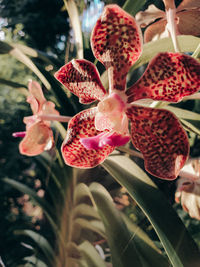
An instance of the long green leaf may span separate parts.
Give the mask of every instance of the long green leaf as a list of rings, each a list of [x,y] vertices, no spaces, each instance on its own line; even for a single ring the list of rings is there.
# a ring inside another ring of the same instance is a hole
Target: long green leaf
[[[79,245],[79,248],[88,265],[88,266],[95,267],[106,267],[106,265],[105,263],[100,256],[97,251],[91,243],[87,241],[85,241]]]
[[[45,238],[41,235],[31,230],[25,229],[27,230],[17,230],[16,229],[15,234],[20,235],[24,235],[29,237],[34,241],[38,248],[42,249],[41,250],[44,254],[45,255],[48,262],[52,266],[53,266],[55,254],[53,249],[49,243],[46,238]]]
[[[0,54],[3,54],[8,53],[12,56],[14,57],[19,61],[25,65],[36,74],[41,81],[45,86],[48,89],[50,89],[50,85],[48,81],[44,76],[39,70],[29,57],[26,56],[22,51],[15,47],[5,42],[0,41]]]
[[[164,109],[166,109],[172,112],[179,118],[181,118],[191,120],[196,120],[200,121],[200,114],[187,110],[179,108],[172,106],[167,105],[167,106],[164,107]]]
[[[167,261],[146,243],[136,235],[131,233],[126,226],[122,218],[120,212],[116,208],[109,194],[104,187],[97,183],[93,183],[90,187],[91,192],[93,196],[101,217],[105,226],[106,232],[108,239],[109,246],[111,250],[112,258],[112,262],[114,267],[132,267],[134,262],[134,267],[147,266],[164,266],[168,266]],[[151,255],[151,262],[149,257]]]
[[[77,58],[83,59],[83,43],[81,27],[80,20],[77,7],[76,8],[76,4],[74,0],[63,0],[66,8],[68,12],[71,23],[74,33],[77,50]]]
[[[141,10],[141,9],[144,5],[146,2],[146,0],[126,0],[126,1],[123,6],[123,9],[133,16],[135,16],[137,12]]]
[[[161,52],[175,51],[174,50],[173,45],[171,39],[172,38],[165,38],[146,43],[143,47],[143,51],[141,56],[131,69],[132,72],[135,68],[136,69],[144,64],[148,63],[154,56]],[[198,45],[200,41],[200,38],[192,36],[186,35],[188,36],[181,35],[177,37],[180,45],[181,52],[191,52],[195,50]]]
[[[112,155],[102,165],[120,184],[126,188],[132,198],[135,200],[146,215],[157,233],[162,243],[171,262],[174,267],[184,267],[199,266],[200,260],[200,254],[195,243],[188,233],[182,222],[161,192],[143,170],[136,165],[132,160],[125,156],[117,155]]]

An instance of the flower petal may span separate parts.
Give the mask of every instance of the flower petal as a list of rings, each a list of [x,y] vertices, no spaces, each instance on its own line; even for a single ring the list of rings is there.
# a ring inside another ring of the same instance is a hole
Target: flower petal
[[[104,10],[101,16],[98,20],[93,30],[91,37],[91,45],[93,52],[95,56],[99,61],[105,65],[106,69],[109,69],[109,75],[111,90],[125,90],[126,76],[131,66],[136,62],[139,57],[141,53],[142,48],[142,44],[141,31],[133,17],[127,13],[117,5],[107,5]]]
[[[200,63],[196,60],[190,56],[178,53],[161,53],[152,59],[143,75],[133,86],[128,89],[126,93],[128,96],[128,103],[132,102],[136,100],[148,98],[155,100],[159,100],[173,102],[178,102],[185,96],[191,95],[200,90]]]
[[[92,168],[98,165],[103,162],[108,155],[114,150],[114,147],[107,145],[102,148],[98,149],[94,149],[88,150],[81,144],[80,140],[81,138],[94,137],[102,132],[97,131],[95,127],[94,122],[96,112],[96,108],[91,109],[85,110],[79,113],[70,120],[68,127],[67,135],[62,145],[62,154],[66,164],[72,166],[80,168]]]
[[[28,89],[30,93],[30,94],[27,99],[27,102],[30,103],[33,114],[35,114],[39,112],[41,110],[42,106],[46,100],[43,94],[42,89],[39,83],[35,81],[30,81],[28,85]]]
[[[131,121],[131,131],[132,141],[135,147],[141,151],[144,155],[145,167],[148,172],[157,177],[170,180],[175,179],[179,173],[180,170],[183,166],[187,158],[189,151],[189,145],[187,135],[177,118],[170,112],[166,110],[160,109],[156,109],[144,107],[133,106],[127,110],[127,115]]]
[[[78,59],[80,60],[73,60],[59,69],[55,74],[55,78],[60,82],[69,90],[74,94],[78,96],[79,98],[80,103],[88,104],[96,100],[100,100],[105,96],[106,92],[101,82],[100,77],[98,71],[95,66],[95,65],[88,61],[83,59]]]
[[[157,8],[155,5],[151,4],[145,11],[141,11],[136,14],[135,18],[137,22],[141,27],[145,27],[156,20],[156,19],[160,18],[164,18],[165,16],[165,12]]]
[[[183,0],[177,8],[177,12],[185,9],[190,9],[199,8],[200,6],[200,1],[194,0]]]
[[[153,41],[166,37],[170,36],[169,35],[167,28],[166,29],[167,21],[164,19],[158,20],[160,21],[155,22],[149,26],[147,28],[144,33],[144,40],[145,44],[147,42]]]
[[[19,147],[21,155],[22,154],[29,156],[34,156],[38,155],[43,152],[43,151],[48,149],[48,150],[52,147],[54,143],[52,130],[44,123],[40,121],[32,125],[27,129],[26,134],[22,141],[21,140]]]
[[[179,33],[183,35],[187,35],[200,36],[200,10],[186,10],[188,11],[179,12],[177,15],[179,19],[178,26],[177,24]]]

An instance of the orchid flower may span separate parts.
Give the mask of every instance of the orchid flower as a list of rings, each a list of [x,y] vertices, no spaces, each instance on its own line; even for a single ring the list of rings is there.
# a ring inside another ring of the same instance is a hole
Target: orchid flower
[[[144,41],[147,42],[155,40],[159,38],[167,37],[169,36],[167,24],[168,18],[168,9],[172,7],[172,11],[176,19],[177,24],[176,33],[180,35],[187,35],[200,36],[200,1],[194,0],[183,0],[176,9],[174,0],[163,0],[165,7],[165,12],[159,9],[155,5],[150,5],[147,10],[138,12],[136,15],[136,19],[138,23],[139,23],[141,27],[147,27],[144,33]],[[155,22],[153,21],[158,20]]]
[[[28,85],[29,95],[26,101],[30,104],[33,114],[32,116],[26,117],[24,118],[24,122],[26,125],[26,132],[22,132],[14,133],[13,136],[18,137],[24,137],[19,146],[20,153],[29,156],[33,156],[37,155],[41,153],[45,150],[51,149],[54,143],[53,133],[50,127],[50,122],[46,116],[50,114],[53,115],[59,115],[59,112],[55,110],[55,105],[52,101],[47,101],[44,96],[41,88],[39,84],[35,81],[30,81]]]
[[[180,177],[177,183],[177,189],[175,195],[175,200],[177,203],[181,203],[182,206],[185,211],[193,218],[200,220],[200,175],[199,171],[200,170],[196,171],[195,170],[191,163],[186,165],[185,165],[182,170],[184,172],[184,178],[180,173]],[[199,161],[198,164],[199,166]]]
[[[146,170],[155,176],[165,179],[175,179],[186,161],[189,151],[189,145],[187,135],[177,118],[170,111],[140,106],[134,101],[147,98],[173,102],[178,102],[185,96],[195,93],[200,87],[200,65],[194,58],[178,53],[160,53],[151,61],[142,77],[132,86],[126,90],[126,77],[130,68],[140,56],[142,51],[142,42],[140,29],[133,17],[116,5],[107,5],[104,9],[103,13],[96,23],[91,36],[91,46],[95,57],[107,68],[109,80],[109,92],[107,93],[100,80],[99,74],[94,64],[84,59],[73,60],[62,67],[54,76],[67,88],[78,97],[81,103],[88,104],[98,99],[97,106],[80,112],[71,119],[68,125],[67,135],[62,145],[62,154],[67,165],[82,168],[92,168],[103,162],[108,155],[118,146],[126,144],[131,137],[134,146],[143,153]],[[128,121],[130,119],[130,133]]]

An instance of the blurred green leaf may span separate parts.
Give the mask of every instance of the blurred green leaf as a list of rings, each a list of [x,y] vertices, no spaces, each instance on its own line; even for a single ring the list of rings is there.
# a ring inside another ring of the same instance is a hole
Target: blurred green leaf
[[[130,195],[137,203],[143,211],[151,223],[159,237],[173,266],[179,267],[183,266],[185,267],[198,266],[200,261],[200,255],[195,243],[188,233],[185,227],[176,213],[165,198],[161,192],[143,170],[136,165],[131,159],[125,156],[117,155],[112,155],[102,165],[120,184],[126,188]]]
[[[157,251],[151,247],[143,240],[138,237],[136,233],[131,233],[126,226],[123,220],[119,211],[115,207],[112,199],[109,194],[104,187],[97,183],[91,183],[90,189],[94,198],[96,204],[105,226],[109,245],[110,249],[111,249],[112,261],[114,267],[132,267],[134,261],[134,266],[138,267],[143,266],[159,266],[168,266],[168,262]]]
[[[133,16],[135,16],[137,12],[141,10],[141,9],[144,5],[146,2],[146,0],[126,0],[126,1],[123,6],[123,9],[127,12]]]
[[[12,56],[19,60],[19,61],[25,65],[34,72],[45,86],[48,89],[50,89],[50,85],[48,81],[39,70],[29,57],[26,56],[22,51],[15,47],[14,47],[11,45],[2,41],[0,41],[0,54],[8,53]]]
[[[16,189],[25,194],[28,194],[36,205],[40,206],[51,224],[56,234],[57,232],[58,234],[58,228],[56,224],[55,223],[55,215],[52,210],[50,204],[47,202],[42,198],[37,195],[35,191],[31,189],[27,186],[20,182],[16,181],[12,179],[7,178],[3,178],[2,181],[12,186]]]
[[[16,230],[15,233],[17,235],[24,235],[29,237],[36,243],[37,247],[41,249],[41,250],[44,254],[45,255],[48,262],[50,264],[53,266],[55,254],[53,249],[49,243],[46,238],[45,238],[41,235],[31,230]]]
[[[162,52],[169,52],[169,51],[173,52],[174,50],[171,38],[163,38],[158,40],[150,42],[144,44],[143,49],[142,55],[141,56],[131,69],[130,72],[138,68],[144,64],[148,63],[151,59],[159,53]],[[182,52],[191,52],[195,50],[198,45],[200,41],[200,38],[188,35],[181,35],[177,37],[180,45],[181,51]]]
[[[179,118],[187,119],[192,120],[198,120],[199,122],[200,118],[200,114],[184,109],[179,108],[167,105],[167,106],[164,107],[164,109],[166,109],[172,112]]]
[[[79,245],[79,248],[88,265],[86,266],[97,267],[106,267],[106,265],[105,263],[100,256],[97,251],[91,243],[87,241],[85,241]]]
[[[187,131],[192,132],[200,136],[200,129],[195,126],[195,121],[189,121],[182,119],[180,119],[180,120],[184,127]],[[199,121],[196,122],[199,123]]]
[[[76,8],[76,4],[74,0],[63,0],[66,8],[69,15],[69,16],[74,33],[77,50],[77,58],[83,59],[83,44],[82,33],[80,21],[77,6]]]

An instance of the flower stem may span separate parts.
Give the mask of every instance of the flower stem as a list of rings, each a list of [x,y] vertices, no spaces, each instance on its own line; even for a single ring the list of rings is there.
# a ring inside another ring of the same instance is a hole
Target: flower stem
[[[176,8],[169,8],[167,11],[166,9],[167,26],[167,28],[169,32],[172,39],[173,44],[175,52],[180,52],[180,48],[177,37],[177,31],[176,14]]]
[[[38,115],[37,117],[42,120],[53,121],[68,122],[69,122],[69,120],[73,117],[68,116],[54,115]]]
[[[200,42],[198,46],[192,55],[193,58],[200,58]]]

